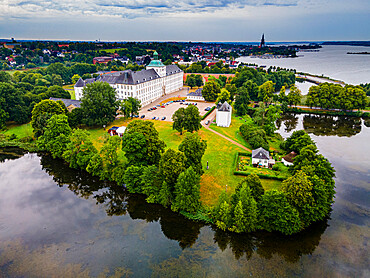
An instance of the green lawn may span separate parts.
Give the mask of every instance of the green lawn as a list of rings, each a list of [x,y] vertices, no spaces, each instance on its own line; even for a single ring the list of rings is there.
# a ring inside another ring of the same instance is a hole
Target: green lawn
[[[7,130],[0,132],[7,135],[15,134],[17,137],[17,138],[21,138],[29,136],[33,136],[33,131],[30,123],[26,124],[21,124],[23,125],[15,124],[11,124],[7,125]]]
[[[242,176],[237,176],[233,174],[236,154],[239,152],[244,152],[244,150],[210,131],[203,128],[198,132],[202,139],[207,140],[207,148],[203,158],[203,165],[205,172],[201,179],[201,200],[204,205],[211,206],[217,202],[219,194],[227,187],[228,194],[232,194],[236,186],[244,177]],[[172,130],[172,123],[161,121],[153,121],[156,129],[158,130],[160,138],[165,142],[168,148],[177,149],[186,134],[180,135],[178,131]],[[103,128],[86,128],[89,132],[95,146],[100,149],[103,144],[105,139],[108,135],[107,131],[112,125],[121,126],[127,126],[131,120],[127,120],[121,118],[107,126],[105,131]],[[29,123],[24,125],[10,125],[4,133],[9,134],[15,133],[19,138],[32,135],[32,129]],[[267,190],[280,187],[281,183],[280,181],[260,179],[266,191]],[[207,160],[209,163],[209,169],[206,170]],[[235,126],[233,131],[237,132]]]
[[[114,49],[103,49],[99,51],[104,51],[108,53],[115,53],[116,51],[123,50],[127,50],[127,48],[118,48]]]
[[[68,85],[64,85],[63,88],[63,89],[69,92],[71,96],[71,99],[75,100],[75,96],[74,85],[72,84]]]

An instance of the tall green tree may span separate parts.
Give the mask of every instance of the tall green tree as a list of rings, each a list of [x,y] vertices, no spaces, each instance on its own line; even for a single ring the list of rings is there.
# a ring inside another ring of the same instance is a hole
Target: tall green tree
[[[175,111],[175,112],[172,116],[173,124],[172,128],[177,131],[180,132],[180,136],[183,133],[186,119],[185,112],[185,108],[179,108],[179,109]]]
[[[290,90],[286,98],[287,101],[289,105],[294,105],[296,106],[301,103],[302,96],[301,92],[298,88],[297,86],[293,85],[290,88]]]
[[[92,142],[89,136],[90,134],[85,130],[75,129],[70,136],[68,144],[66,146],[62,156],[68,162],[70,167],[72,168],[85,170],[90,161],[95,154],[97,154],[97,151]]]
[[[173,129],[178,130],[182,136],[183,129],[189,132],[198,131],[201,127],[201,117],[199,113],[199,111],[197,107],[193,105],[189,105],[186,109],[182,108],[180,108],[173,114],[172,118],[174,122],[173,125]]]
[[[178,147],[180,151],[184,153],[186,158],[185,164],[186,168],[188,168],[192,167],[195,172],[199,175],[202,175],[204,172],[202,168],[202,158],[204,154],[207,147],[207,145],[206,141],[201,139],[199,135],[196,133],[192,134],[186,134],[185,138]]]
[[[159,168],[162,179],[167,183],[169,187],[171,192],[174,192],[174,187],[177,181],[177,179],[181,172],[182,172],[186,169],[185,166],[185,155],[181,152],[171,149],[167,149],[165,153],[162,156],[159,164]]]
[[[290,205],[287,199],[285,194],[276,190],[270,190],[265,193],[258,204],[259,218],[259,226],[264,229],[270,232],[277,231],[287,235],[290,235],[299,232],[301,229],[301,224],[298,211]]]
[[[220,93],[221,91],[220,85],[217,82],[213,81],[208,81],[204,86],[202,92],[202,94],[205,100],[208,101],[215,101]]]
[[[172,209],[176,210],[180,210],[186,211],[190,213],[195,213],[199,209],[200,205],[200,178],[198,174],[194,171],[192,167],[190,167],[180,174],[175,185],[175,192],[174,190],[175,199],[172,205]]]
[[[219,102],[224,103],[226,100],[226,102],[230,101],[230,92],[228,91],[224,88],[222,88],[220,94],[219,94],[217,99],[216,102],[219,103]]]
[[[128,125],[123,137],[123,147],[126,153],[134,157],[129,161],[132,161],[140,156],[140,161],[138,161],[134,164],[149,165],[158,165],[162,154],[166,145],[159,137],[159,133],[155,128],[153,122],[148,121],[134,120]],[[141,141],[138,135],[132,136],[133,133],[138,133],[142,134],[145,138],[145,149],[144,146],[140,149],[133,145]],[[130,150],[131,146],[136,149],[134,151]],[[141,153],[134,154],[135,151]]]
[[[83,90],[83,96],[81,99],[81,109],[83,109],[84,115],[84,121],[86,125],[91,126],[99,126],[106,125],[114,120],[117,114],[117,111],[119,107],[119,101],[116,100],[116,93],[115,89],[111,87],[108,83],[104,82],[95,82],[87,85]]]
[[[134,166],[132,165],[127,168],[125,172],[124,177],[123,179],[129,192],[132,193],[142,193],[143,181],[141,177],[143,175],[144,167],[140,166]]]
[[[47,121],[49,119],[54,115],[62,114],[66,114],[68,112],[67,111],[63,102],[60,101],[44,100],[35,105],[32,111],[32,116],[31,125],[33,129],[35,136],[37,137],[41,136],[44,132],[44,128],[46,127]]]
[[[272,98],[273,94],[275,91],[275,84],[271,81],[267,81],[260,86],[259,87],[258,99],[266,103]]]
[[[301,149],[309,145],[314,145],[313,141],[307,133],[303,130],[298,130],[300,131],[294,131],[291,136],[287,138],[283,145],[284,149],[288,152],[294,151],[298,154],[300,153]]]
[[[50,152],[53,158],[61,157],[66,148],[67,144],[71,141],[69,139],[72,130],[69,126],[68,121],[68,117],[65,115],[53,115],[47,122],[44,134],[38,138],[37,142],[37,146]]]

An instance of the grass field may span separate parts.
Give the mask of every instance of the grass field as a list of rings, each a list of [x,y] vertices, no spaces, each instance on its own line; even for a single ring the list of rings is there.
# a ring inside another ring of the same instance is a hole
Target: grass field
[[[115,53],[116,51],[123,50],[127,50],[127,48],[118,48],[114,49],[103,49],[99,51],[104,51],[108,53]]]
[[[227,187],[228,194],[232,194],[236,186],[243,178],[242,176],[237,176],[233,174],[234,170],[233,168],[235,157],[238,152],[243,152],[244,150],[210,131],[203,128],[198,132],[202,139],[207,141],[207,148],[202,161],[205,172],[201,179],[201,201],[206,206],[212,206],[217,202],[219,194]],[[180,135],[180,133],[172,129],[172,123],[161,121],[153,121],[155,128],[158,130],[160,138],[166,143],[167,148],[177,149],[179,145],[186,135]],[[105,131],[103,128],[86,128],[89,132],[92,140],[95,146],[100,149],[108,135],[107,130],[112,126],[127,126],[131,120],[127,120],[120,118],[107,126]],[[12,125],[8,126],[8,130],[2,133],[9,134],[15,133],[18,138],[28,136],[32,136],[32,129],[29,123],[24,125]],[[260,179],[266,191],[280,186],[282,182],[274,180]],[[209,162],[209,169],[206,171],[207,161]]]
[[[65,85],[64,84],[63,89],[68,91],[70,93],[71,97],[71,99],[75,100],[75,96],[74,85]]]

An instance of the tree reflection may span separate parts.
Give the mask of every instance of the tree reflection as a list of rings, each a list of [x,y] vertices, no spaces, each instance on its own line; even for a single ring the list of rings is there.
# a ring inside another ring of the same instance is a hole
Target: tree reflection
[[[281,122],[284,122],[285,128],[285,132],[289,133],[290,132],[296,128],[298,124],[298,117],[295,116],[297,115],[290,113],[284,113],[280,119]]]
[[[17,147],[3,147],[5,148],[0,148],[0,163],[4,162],[6,160],[14,160],[22,157],[23,155],[27,153],[28,152],[24,150]]]
[[[264,258],[269,259],[275,254],[282,256],[287,262],[297,262],[303,254],[312,254],[318,245],[322,235],[328,226],[327,220],[325,220],[312,225],[301,233],[291,236],[285,236],[280,234],[261,231],[248,234],[237,234],[225,231],[215,228],[214,240],[223,252],[228,246],[232,251],[236,259],[240,259],[244,254],[249,260],[254,252]]]
[[[128,215],[133,219],[140,219],[150,222],[160,222],[162,233],[169,239],[178,241],[180,247],[184,249],[192,246],[197,240],[201,229],[205,224],[187,219],[181,215],[163,207],[157,204],[150,204],[145,201],[145,196],[138,194],[130,194],[123,188],[118,186],[114,183],[101,181],[84,171],[79,171],[69,168],[62,160],[54,159],[49,155],[43,154],[41,157],[41,163],[42,167],[48,174],[53,176],[54,181],[61,187],[66,186],[79,197],[95,199],[97,204],[104,205],[107,215],[114,216]],[[311,254],[319,243],[321,237],[327,226],[327,222],[325,221],[313,225],[304,231],[296,235],[287,237],[278,234],[261,231],[255,233],[245,234],[238,234],[229,232],[214,228],[214,240],[222,251],[230,247],[237,260],[245,255],[249,260],[255,252],[262,257],[267,259],[271,258],[274,254],[278,254],[284,257],[286,261],[295,262],[304,254]]]
[[[361,118],[340,116],[338,117],[334,116],[320,115],[305,115],[303,118],[303,125],[306,132],[311,133],[315,135],[322,136],[329,136],[350,137],[355,135],[361,132]]]

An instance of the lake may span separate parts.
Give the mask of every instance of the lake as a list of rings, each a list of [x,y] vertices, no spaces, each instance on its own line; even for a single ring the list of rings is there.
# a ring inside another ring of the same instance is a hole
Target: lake
[[[370,150],[369,146],[370,122],[357,118],[287,114],[278,122],[280,133],[286,138],[296,129],[305,129],[317,144],[320,152],[330,160],[336,171],[336,198],[330,218],[313,225],[302,233],[289,237],[267,232],[258,232],[250,234],[235,234],[222,231],[210,226],[188,220],[173,212],[158,205],[146,203],[143,196],[127,194],[123,189],[111,183],[103,182],[84,172],[70,169],[63,161],[52,159],[49,155],[24,153],[14,148],[2,149],[0,153],[0,277],[247,277],[369,277],[369,250]]]
[[[300,72],[304,72],[319,75],[323,74],[332,78],[335,79],[341,80],[349,84],[357,85],[361,83],[370,83],[370,55],[357,55],[347,54],[347,52],[370,52],[370,47],[352,46],[337,46],[323,45],[319,52],[298,52],[299,57],[295,58],[267,59],[244,57],[236,59],[242,62],[249,63],[253,63],[258,65],[275,66],[291,69],[295,69]]]

